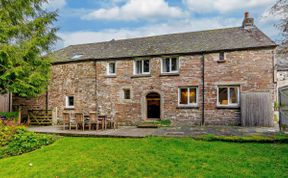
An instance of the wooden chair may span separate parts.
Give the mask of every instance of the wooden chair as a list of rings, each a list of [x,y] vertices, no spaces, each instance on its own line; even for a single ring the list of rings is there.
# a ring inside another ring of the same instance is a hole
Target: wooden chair
[[[76,130],[78,130],[78,126],[81,125],[82,127],[83,132],[84,130],[84,125],[85,127],[84,118],[84,114],[82,113],[75,113],[75,118],[76,126]]]
[[[102,130],[105,130],[107,127],[107,120],[106,122],[107,116],[103,115],[99,115],[101,116],[98,116],[98,121],[101,122]]]
[[[89,130],[91,130],[91,128],[93,125],[97,125],[95,126],[97,131],[99,128],[99,124],[101,124],[101,121],[98,120],[97,113],[95,112],[90,112],[89,115],[89,119],[90,117],[89,121],[88,125],[89,123]]]
[[[70,114],[68,113],[63,113],[63,130],[65,130],[66,123],[69,127],[69,130],[71,130],[70,116]]]
[[[107,124],[105,124],[109,126],[107,127],[111,127],[109,128],[113,129],[111,128],[115,129],[116,128],[116,124],[115,120],[113,116],[107,116],[106,121]]]

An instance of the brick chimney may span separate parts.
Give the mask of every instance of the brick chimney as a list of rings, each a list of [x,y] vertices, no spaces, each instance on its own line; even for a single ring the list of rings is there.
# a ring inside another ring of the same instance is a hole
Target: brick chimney
[[[249,29],[254,27],[254,18],[250,18],[249,16],[249,12],[245,12],[244,15],[244,19],[242,23],[242,27],[245,29]]]

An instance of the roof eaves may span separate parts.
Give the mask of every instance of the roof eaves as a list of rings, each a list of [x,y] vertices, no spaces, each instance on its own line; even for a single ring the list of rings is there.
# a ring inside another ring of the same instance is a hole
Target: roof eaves
[[[99,58],[84,58],[77,60],[72,60],[58,61],[52,62],[53,65],[69,63],[74,63],[91,61],[96,60],[107,60],[126,59],[136,58],[153,57],[158,57],[170,55],[194,55],[206,53],[213,53],[227,51],[239,51],[248,50],[265,49],[276,48],[278,45],[274,43],[276,45],[268,45],[252,47],[240,48],[218,49],[220,50],[204,50],[192,52],[178,53],[168,53],[148,55],[134,56],[125,56],[117,57]]]

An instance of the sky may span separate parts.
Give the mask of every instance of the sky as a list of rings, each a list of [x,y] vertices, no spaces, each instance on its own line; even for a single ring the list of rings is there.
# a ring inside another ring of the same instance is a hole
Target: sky
[[[268,13],[271,7],[277,0],[48,0],[48,4],[45,4],[45,8],[49,10],[58,10],[59,17],[54,25],[59,28],[57,34],[60,38],[53,49],[55,50],[75,44],[88,43],[130,38],[184,32],[233,27],[241,26],[243,20],[244,12],[249,11],[250,17],[254,17],[256,26],[260,28],[265,33],[270,37],[277,42],[280,36],[274,24],[278,22],[280,17],[274,16]]]

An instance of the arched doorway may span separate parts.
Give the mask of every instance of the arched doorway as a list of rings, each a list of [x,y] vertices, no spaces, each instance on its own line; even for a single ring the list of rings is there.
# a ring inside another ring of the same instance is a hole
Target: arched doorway
[[[152,92],[146,95],[147,111],[147,119],[160,119],[161,112],[161,108],[160,104],[161,106],[160,98],[160,94],[159,94],[155,92]]]

